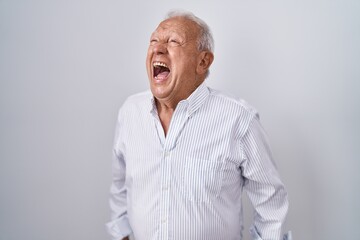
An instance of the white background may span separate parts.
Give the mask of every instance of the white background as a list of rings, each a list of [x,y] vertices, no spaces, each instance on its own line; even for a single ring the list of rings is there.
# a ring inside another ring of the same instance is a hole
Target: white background
[[[290,209],[285,229],[291,229],[295,240],[357,239],[360,235],[360,176],[359,152],[360,132],[360,2],[355,0],[301,1],[177,1],[120,1],[110,0],[94,1],[56,0],[50,1],[0,0],[0,240],[86,240],[108,239],[104,225],[109,220],[108,195],[111,176],[111,150],[117,110],[128,95],[148,89],[145,65],[145,58],[149,36],[169,9],[178,8],[190,10],[207,22],[213,31],[215,42],[215,59],[207,85],[246,99],[259,110],[263,124],[268,133],[279,170],[290,196]],[[246,225],[251,223],[251,210],[247,201]]]

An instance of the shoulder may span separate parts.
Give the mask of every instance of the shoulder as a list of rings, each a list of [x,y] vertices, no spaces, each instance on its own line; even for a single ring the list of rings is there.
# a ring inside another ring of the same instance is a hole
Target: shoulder
[[[141,112],[147,109],[150,109],[152,95],[150,91],[145,91],[138,93],[128,96],[123,103],[120,108],[118,114],[118,118],[123,118],[127,116],[132,115],[138,112]]]
[[[150,91],[144,91],[139,93],[138,93],[128,96],[121,106],[120,110],[129,110],[134,108],[135,107],[145,107],[151,104],[151,99],[152,95]]]
[[[222,118],[223,122],[227,122],[231,126],[235,133],[235,137],[242,140],[246,133],[250,131],[250,128],[254,127],[258,127],[258,124],[260,124],[260,119],[259,114],[256,108],[243,99],[220,91],[209,88],[210,92],[210,105],[212,109],[215,105],[215,112]]]
[[[214,102],[214,104],[218,104],[223,110],[227,111],[231,111],[235,113],[238,113],[246,115],[251,118],[255,116],[258,116],[258,111],[250,104],[245,100],[241,98],[233,96],[233,95],[226,93],[210,88],[209,87],[210,95],[210,101]]]
[[[123,106],[130,105],[146,104],[151,101],[152,94],[151,93],[148,89],[147,91],[140,92],[129,96],[124,102]]]

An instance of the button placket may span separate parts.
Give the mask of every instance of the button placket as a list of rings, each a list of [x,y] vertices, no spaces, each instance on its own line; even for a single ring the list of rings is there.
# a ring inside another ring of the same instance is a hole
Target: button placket
[[[176,142],[181,131],[186,121],[186,104],[179,104],[172,117],[169,130],[164,143],[163,148],[163,152],[161,168],[162,168],[161,192],[160,215],[160,240],[167,240],[169,236],[169,224],[170,198],[171,176],[171,158],[172,152],[176,146]]]
[[[165,149],[163,153],[162,162],[162,172],[161,193],[161,202],[160,223],[160,239],[164,240],[168,239],[168,228],[169,220],[168,222],[169,210],[170,198],[169,193],[169,189],[171,178],[170,174],[171,170],[170,157],[171,159],[171,152],[168,150],[166,150],[166,146],[165,144]]]

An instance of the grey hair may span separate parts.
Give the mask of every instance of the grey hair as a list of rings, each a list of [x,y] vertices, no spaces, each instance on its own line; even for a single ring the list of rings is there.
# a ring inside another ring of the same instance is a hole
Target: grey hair
[[[199,51],[201,51],[205,50],[213,52],[214,50],[214,42],[212,34],[210,29],[208,25],[201,19],[197,17],[192,13],[187,11],[178,10],[169,11],[166,17],[165,20],[168,19],[175,17],[181,17],[189,20],[197,24],[201,31],[198,42],[198,47]]]
[[[198,25],[201,31],[199,35],[200,35],[198,39],[198,50],[201,51],[208,51],[213,52],[214,50],[214,41],[211,30],[210,29],[208,25],[201,19],[196,16],[192,13],[188,11],[178,10],[173,10],[169,12],[168,12],[165,18],[165,20],[176,17],[181,17],[191,21]],[[207,78],[209,74],[209,69],[206,74],[205,78]]]

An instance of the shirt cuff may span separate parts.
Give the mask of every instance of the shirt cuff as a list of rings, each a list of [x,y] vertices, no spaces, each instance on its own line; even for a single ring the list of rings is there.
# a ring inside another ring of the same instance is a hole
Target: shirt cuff
[[[123,216],[119,218],[107,223],[106,225],[108,233],[111,235],[113,240],[120,240],[128,236],[132,233],[132,230],[129,223],[127,216]]]
[[[288,231],[285,235],[284,233],[283,240],[292,240],[292,235],[291,231]]]
[[[256,229],[254,228],[256,227],[251,227],[250,229],[250,233],[252,240],[262,240],[262,239],[259,235]],[[291,231],[288,231],[285,235],[284,233],[283,240],[292,240],[292,235]]]
[[[262,240],[262,239],[259,235],[256,229],[254,228],[256,227],[251,227],[250,230],[250,235],[252,240]]]

